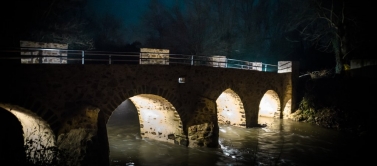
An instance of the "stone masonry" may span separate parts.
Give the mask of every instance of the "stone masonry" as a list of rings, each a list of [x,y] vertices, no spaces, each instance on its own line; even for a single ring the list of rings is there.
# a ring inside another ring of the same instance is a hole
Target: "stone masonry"
[[[87,164],[108,165],[108,146],[106,124],[113,111],[124,101],[136,95],[147,94],[157,95],[167,100],[173,105],[181,120],[183,132],[187,137],[187,142],[182,144],[192,147],[218,147],[218,128],[216,100],[225,89],[232,89],[239,97],[243,104],[245,115],[246,127],[258,126],[258,119],[259,103],[264,94],[269,90],[275,91],[280,99],[280,109],[283,109],[288,101],[292,101],[291,111],[295,109],[294,86],[296,82],[294,78],[298,78],[297,72],[286,73],[273,73],[248,70],[217,68],[201,66],[138,65],[58,65],[36,64],[26,64],[22,65],[1,65],[0,75],[2,79],[2,86],[0,86],[0,103],[16,106],[31,112],[45,121],[51,128],[59,148],[78,154],[76,163]],[[186,83],[179,83],[177,78],[184,78]],[[80,136],[81,140],[73,140],[73,135]],[[70,139],[74,147],[70,147],[66,144]]]

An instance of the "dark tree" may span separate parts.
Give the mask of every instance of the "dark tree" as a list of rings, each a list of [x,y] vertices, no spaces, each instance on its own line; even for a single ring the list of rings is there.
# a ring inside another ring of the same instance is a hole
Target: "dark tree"
[[[234,44],[236,40],[236,33],[234,33],[236,25],[236,19],[234,19],[235,2],[222,0],[223,1],[210,1],[188,0],[184,1],[185,3],[184,8],[178,4],[169,9],[164,6],[156,0],[152,0],[149,6],[149,10],[143,15],[143,24],[148,35],[146,43],[147,46],[161,48],[167,48],[179,53],[198,55],[230,55],[233,50]]]
[[[363,40],[363,34],[361,33],[362,27],[360,26],[362,23],[360,15],[356,12],[360,12],[359,6],[349,0],[334,0],[330,1],[326,0],[312,0],[305,6],[300,6],[304,10],[300,13],[294,15],[291,24],[291,30],[297,30],[300,34],[300,36],[303,40],[312,44],[319,50],[323,52],[329,52],[334,55],[336,64],[335,68],[335,72],[339,74],[344,70],[344,64],[349,64],[349,60],[355,56],[355,50],[360,47]]]
[[[145,46],[159,48],[167,48],[176,53],[199,55],[223,55],[229,58],[242,59],[252,61],[267,61],[275,63],[278,60],[290,60],[294,53],[297,47],[302,47],[299,43],[290,43],[285,41],[286,33],[284,29],[291,9],[290,5],[295,4],[281,0],[271,1],[256,1],[244,0],[238,1],[216,0],[201,1],[199,0],[185,0],[183,6],[177,5],[169,9],[164,6],[157,0],[151,0],[148,10],[144,13],[142,23],[144,31],[147,35]]]
[[[85,11],[86,0],[30,0],[28,1],[24,0],[10,1],[9,9],[7,13],[2,13],[2,17],[7,21],[7,25],[2,27],[1,38],[3,46],[10,46],[17,47],[20,40],[30,40],[40,42],[52,42],[68,44],[70,49],[89,49],[93,48],[93,41],[87,30],[87,19]]]
[[[94,43],[96,50],[118,51],[122,51],[122,48],[126,43],[124,39],[125,38],[125,34],[124,34],[126,30],[121,20],[115,16],[108,13],[104,14],[106,15],[99,16],[95,16],[91,18],[94,21],[91,23],[91,27],[93,32],[94,39]]]
[[[296,4],[287,0],[261,1],[241,0],[237,5],[239,29],[238,33],[240,34],[239,40],[242,47],[239,51],[239,57],[253,61],[261,61],[269,63],[275,63],[279,60],[292,60],[295,48],[300,47],[297,43],[289,43],[284,40],[288,34],[285,32],[286,22],[290,13],[296,12],[292,6]]]

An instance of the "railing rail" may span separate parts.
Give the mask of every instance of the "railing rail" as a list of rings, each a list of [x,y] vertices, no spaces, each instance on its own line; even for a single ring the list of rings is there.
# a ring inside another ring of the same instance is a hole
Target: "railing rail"
[[[172,65],[210,66],[211,67],[230,68],[248,70],[256,70],[266,72],[278,72],[278,65],[269,64],[260,62],[253,62],[241,60],[227,58],[219,56],[211,56],[191,55],[164,53],[148,53],[151,54],[167,55],[162,58],[152,57],[147,58],[140,56],[142,52],[110,52],[102,51],[80,50],[59,49],[51,48],[41,48],[19,47],[21,48],[5,49],[0,49],[0,61],[4,63],[20,63],[28,60],[38,63],[57,64],[61,63],[66,64],[142,64],[140,65],[149,64]],[[54,60],[54,63],[49,62],[49,58]]]

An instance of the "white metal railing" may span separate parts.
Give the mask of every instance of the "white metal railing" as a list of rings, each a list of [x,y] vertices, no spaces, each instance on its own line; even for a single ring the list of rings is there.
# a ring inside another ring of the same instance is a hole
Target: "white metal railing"
[[[225,56],[205,56],[195,55],[173,54],[169,53],[165,58],[147,58],[140,56],[141,52],[109,52],[101,51],[79,50],[58,49],[50,48],[39,48],[21,47],[23,48],[9,49],[0,49],[0,61],[4,62],[6,61],[12,63],[21,63],[22,60],[25,63],[67,64],[141,64],[142,60],[146,64],[157,64],[180,65],[203,66],[226,68],[231,68],[249,70],[254,70],[266,72],[278,72],[283,69],[289,72],[287,68],[292,67],[286,64],[290,61],[285,61],[279,65],[268,64],[260,62],[253,62],[234,59],[225,58]],[[156,54],[162,54],[161,52]]]

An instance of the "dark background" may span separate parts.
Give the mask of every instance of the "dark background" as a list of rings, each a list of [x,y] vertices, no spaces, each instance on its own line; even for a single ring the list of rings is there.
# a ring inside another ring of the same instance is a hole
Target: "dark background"
[[[71,49],[118,51],[139,51],[139,47],[146,47],[170,49],[171,53],[202,55],[224,55],[230,58],[274,64],[278,61],[299,61],[301,72],[327,69],[332,70],[335,65],[334,52],[330,45],[326,51],[319,49],[318,45],[327,45],[328,34],[337,29],[323,28],[324,23],[309,17],[317,10],[313,4],[320,3],[324,9],[333,11],[340,18],[344,14],[344,24],[340,24],[346,31],[348,40],[350,44],[350,50],[343,62],[347,64],[353,59],[376,59],[373,53],[376,37],[372,2],[368,1],[344,0],[325,1],[317,0],[275,0],[271,1],[249,0],[230,2],[223,0],[209,0],[204,2],[197,0],[161,1],[157,0],[133,1],[69,0],[18,0],[9,2],[2,6],[1,15],[2,22],[0,33],[0,48],[19,47],[19,40],[25,40],[45,42],[68,43]],[[327,32],[322,34],[321,40],[308,40],[301,32],[305,27],[309,27],[306,32],[313,37],[316,31]],[[311,27],[307,26],[309,22],[315,22]]]

